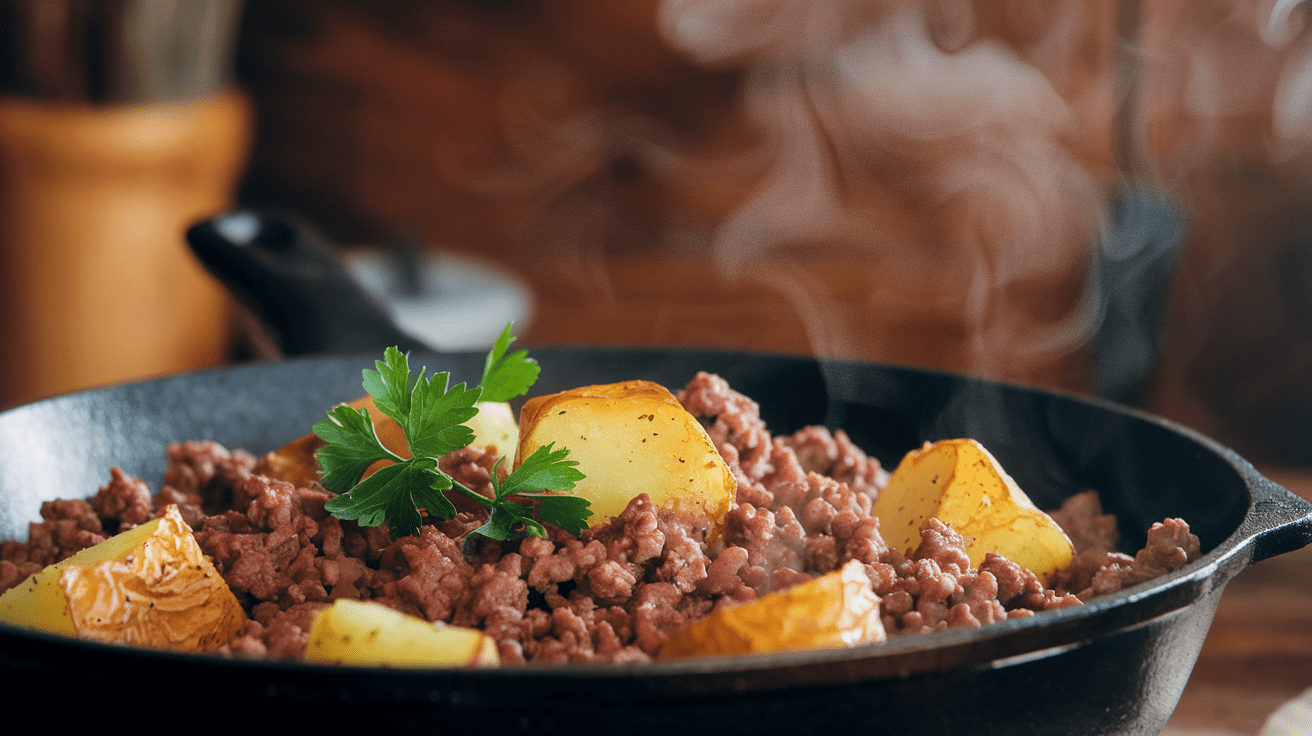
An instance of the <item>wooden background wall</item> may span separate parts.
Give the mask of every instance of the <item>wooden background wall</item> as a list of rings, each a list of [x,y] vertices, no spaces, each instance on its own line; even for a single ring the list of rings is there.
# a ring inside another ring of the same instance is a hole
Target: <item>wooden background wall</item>
[[[1069,312],[1085,278],[1086,256],[1077,249],[1018,291],[992,321],[1018,324],[1012,332],[995,331],[985,347],[949,293],[959,288],[950,248],[899,270],[846,240],[771,250],[768,258],[731,278],[713,258],[714,232],[768,180],[770,165],[756,155],[771,135],[743,105],[752,78],[745,64],[700,62],[661,35],[658,1],[335,2],[250,3],[243,26],[238,72],[257,109],[256,143],[242,197],[304,211],[346,242],[378,242],[403,232],[419,232],[431,246],[483,256],[515,271],[533,287],[538,310],[526,336],[536,342],[695,344],[834,354],[960,369],[1078,389],[1090,386],[1087,345],[1034,352],[1012,336]],[[1277,140],[1272,123],[1278,87],[1308,54],[1301,11],[1276,28],[1265,5],[1219,0],[1143,2],[1137,172],[1175,197],[1188,216],[1187,238],[1167,299],[1161,359],[1141,401],[1254,454],[1291,462],[1312,457],[1312,386],[1312,258],[1308,247],[1310,170],[1303,140]],[[1116,2],[1056,4],[1013,0],[1006,3],[929,3],[930,36],[942,51],[996,44],[1040,70],[1073,113],[1054,137],[1104,197],[1116,192]],[[921,244],[954,236],[951,212],[925,203],[906,170],[844,172],[871,187],[858,193],[904,238]],[[800,305],[770,275],[789,274],[825,297]],[[973,7],[968,24],[933,9]],[[880,297],[895,280],[904,310]]]

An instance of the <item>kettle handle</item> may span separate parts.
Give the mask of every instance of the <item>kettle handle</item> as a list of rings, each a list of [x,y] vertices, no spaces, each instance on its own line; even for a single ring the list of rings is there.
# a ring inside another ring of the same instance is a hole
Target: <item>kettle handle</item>
[[[302,220],[249,210],[222,213],[196,223],[186,230],[186,240],[199,261],[265,323],[287,357],[318,353],[379,352],[392,345],[405,351],[429,349],[424,343],[399,329],[386,309],[362,288],[339,262],[326,236]]]

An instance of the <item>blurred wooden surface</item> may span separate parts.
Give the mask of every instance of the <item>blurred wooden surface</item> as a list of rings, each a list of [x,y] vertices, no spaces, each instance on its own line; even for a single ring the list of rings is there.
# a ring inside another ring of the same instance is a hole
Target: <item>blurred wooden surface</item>
[[[1168,736],[1253,736],[1277,707],[1312,686],[1312,546],[1298,551],[1259,562],[1239,574],[1225,589],[1214,622],[1181,700],[1164,733]],[[1265,470],[1268,477],[1312,501],[1312,471]]]

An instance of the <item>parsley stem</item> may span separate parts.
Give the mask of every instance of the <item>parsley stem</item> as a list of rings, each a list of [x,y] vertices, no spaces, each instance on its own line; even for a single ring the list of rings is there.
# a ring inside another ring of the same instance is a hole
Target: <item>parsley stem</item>
[[[458,481],[451,479],[453,489],[457,490],[489,508],[496,508],[497,504],[496,500],[490,499],[483,495],[465,486]]]

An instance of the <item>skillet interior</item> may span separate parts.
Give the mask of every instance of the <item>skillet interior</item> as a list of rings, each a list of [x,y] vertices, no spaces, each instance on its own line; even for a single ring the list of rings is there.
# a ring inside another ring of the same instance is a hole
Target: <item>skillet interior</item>
[[[651,668],[534,668],[475,673],[343,672],[334,668],[216,661],[63,641],[1,627],[0,667],[53,672],[94,663],[114,671],[149,672],[161,666],[231,691],[239,679],[252,697],[291,702],[389,703],[400,724],[414,724],[408,713],[433,711],[471,727],[495,722],[546,730],[571,723],[571,713],[613,711],[642,716],[640,731],[732,707],[744,726],[805,714],[846,712],[850,723],[869,714],[869,706],[852,710],[851,699],[895,698],[928,706],[880,720],[909,727],[962,726],[942,705],[946,692],[970,691],[975,733],[1151,731],[1169,716],[1205,633],[1222,586],[1243,564],[1221,565],[1236,547],[1235,535],[1250,508],[1251,490],[1242,462],[1217,446],[1167,423],[1095,401],[919,370],[715,351],[557,348],[532,351],[544,367],[535,394],[612,380],[647,378],[678,389],[698,370],[715,371],[762,404],[762,414],[776,433],[816,422],[846,429],[857,443],[889,465],[924,440],[963,435],[981,439],[1041,507],[1052,507],[1073,492],[1094,486],[1121,520],[1127,547],[1138,547],[1149,524],[1169,515],[1187,519],[1210,555],[1164,581],[1092,605],[970,631],[950,631],[871,650],[696,661]],[[248,366],[193,374],[52,399],[0,414],[0,538],[23,537],[44,499],[92,495],[116,464],[158,488],[168,441],[207,438],[260,453],[305,433],[329,404],[361,394],[360,371],[378,356],[371,354]],[[1069,729],[1045,720],[1033,731],[1017,731],[1014,718],[998,723],[983,696],[1014,695],[1043,682],[1044,698],[1064,704]],[[1142,673],[1073,709],[1059,672],[1074,669],[1083,683],[1102,666],[1108,677]],[[419,363],[452,371],[455,380],[477,380],[482,355],[417,355]],[[520,708],[501,701],[506,687],[521,692]],[[1166,646],[1184,648],[1183,659],[1154,654]],[[1110,721],[1090,714],[1114,710]],[[831,729],[830,719],[808,721]]]
[[[844,428],[855,441],[891,469],[905,452],[928,440],[959,436],[976,437],[990,449],[1040,507],[1049,508],[1080,489],[1098,488],[1107,507],[1119,515],[1128,552],[1141,546],[1147,526],[1166,516],[1185,516],[1208,550],[1234,531],[1247,508],[1246,484],[1225,458],[1182,431],[1109,404],[931,371],[783,356],[692,350],[547,348],[532,351],[545,368],[533,394],[549,393],[575,386],[638,377],[655,380],[677,390],[699,369],[719,373],[735,388],[758,400],[767,424],[778,433],[814,423]],[[39,520],[39,504],[51,498],[88,496],[107,481],[109,467],[116,465],[159,488],[165,465],[165,445],[183,439],[214,439],[229,447],[264,452],[305,433],[331,403],[361,395],[360,372],[378,357],[368,354],[221,369],[60,397],[6,412],[0,422],[0,538],[25,538],[27,521]],[[417,354],[411,361],[452,371],[452,381],[476,381],[482,368],[482,354]]]

